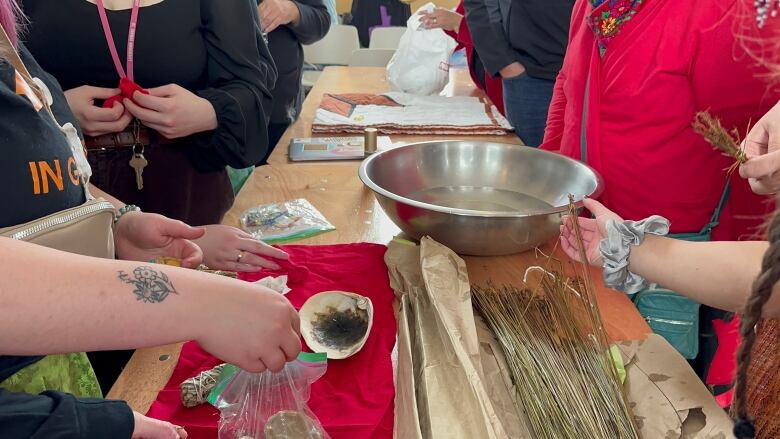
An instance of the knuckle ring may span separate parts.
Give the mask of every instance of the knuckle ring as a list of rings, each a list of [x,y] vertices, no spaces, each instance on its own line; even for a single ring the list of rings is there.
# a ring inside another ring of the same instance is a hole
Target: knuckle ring
[[[237,254],[236,262],[239,263],[240,263],[244,255],[244,253],[243,251],[239,251],[238,256]]]

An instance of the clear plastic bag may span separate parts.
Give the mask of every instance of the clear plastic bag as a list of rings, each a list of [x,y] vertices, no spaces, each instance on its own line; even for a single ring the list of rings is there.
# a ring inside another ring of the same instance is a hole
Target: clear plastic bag
[[[427,3],[407,20],[407,29],[401,39],[398,48],[387,66],[387,78],[393,89],[416,95],[435,95],[441,92],[449,80],[449,62],[456,45],[455,40],[439,29],[425,29],[422,25],[420,11],[432,12],[435,7],[433,3]]]
[[[218,431],[218,439],[331,439],[307,405],[311,384],[324,375],[327,367],[325,354],[301,353],[296,361],[287,363],[284,369],[277,373],[267,371],[259,374],[246,372],[228,364],[225,369],[217,385],[208,398],[209,402],[220,410],[221,416]]]
[[[256,238],[270,244],[290,241],[309,237],[317,234],[336,229],[307,199],[297,199],[288,202],[263,205],[250,208],[242,214],[240,221],[242,228]]]

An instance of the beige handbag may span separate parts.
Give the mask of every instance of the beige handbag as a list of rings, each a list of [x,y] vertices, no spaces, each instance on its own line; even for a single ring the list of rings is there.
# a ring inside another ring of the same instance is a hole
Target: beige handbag
[[[114,206],[103,199],[94,199],[86,189],[86,181],[82,178],[82,182],[88,200],[82,205],[61,211],[24,224],[0,229],[0,236],[29,242],[59,250],[88,256],[113,259],[114,255],[113,225],[115,216]],[[5,56],[14,68],[20,73],[31,88],[35,91],[51,117],[56,121],[45,94],[36,84],[16,51],[4,29],[0,25],[0,56]]]

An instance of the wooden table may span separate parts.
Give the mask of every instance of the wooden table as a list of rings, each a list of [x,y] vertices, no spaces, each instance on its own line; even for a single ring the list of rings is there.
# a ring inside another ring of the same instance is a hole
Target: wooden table
[[[255,205],[305,197],[315,206],[336,226],[336,230],[300,241],[305,244],[329,244],[359,242],[387,243],[400,231],[382,211],[371,192],[362,185],[357,176],[358,162],[320,163],[316,165],[287,164],[286,147],[276,153],[272,164],[256,169],[239,194],[233,207],[225,217],[224,224],[237,225],[240,214],[246,209]],[[138,350],[108,395],[109,398],[126,400],[137,411],[144,413],[167,382],[178,360],[181,344]],[[608,290],[601,284],[599,275],[595,275],[599,301],[608,332],[614,340],[641,339],[650,329],[624,294]],[[472,284],[484,286],[490,281],[495,284],[519,284],[526,267],[539,263],[533,251],[524,254],[502,257],[465,257]],[[353,69],[339,68],[326,70],[317,86],[319,95],[310,95],[304,107],[310,110],[324,90],[343,92],[348,91],[359,92],[374,91],[379,87],[370,73],[375,69]],[[310,123],[304,120],[295,124],[282,140],[282,146],[288,136],[305,137],[311,135],[306,130]],[[456,83],[453,88],[454,93],[473,93],[474,88],[462,83],[469,78],[456,71]],[[304,112],[302,119],[310,118],[312,113]],[[352,89],[347,87],[352,80]]]
[[[288,152],[289,143],[292,138],[301,138],[312,137],[311,128],[315,113],[319,106],[324,93],[338,94],[343,93],[382,93],[390,91],[390,86],[386,79],[384,68],[370,67],[327,67],[317,81],[304,102],[299,119],[291,126],[281,138],[277,147],[272,154],[268,161],[270,165],[286,164],[290,163]],[[442,93],[447,96],[476,96],[483,97],[484,93],[475,87],[470,78],[467,69],[450,69],[450,82]],[[459,139],[465,136],[403,136],[395,135],[390,138],[395,143],[404,143],[417,142],[435,139]],[[519,138],[511,133],[504,136],[466,136],[471,140],[481,140],[505,143],[522,144]],[[303,162],[307,165],[319,165],[324,162]]]

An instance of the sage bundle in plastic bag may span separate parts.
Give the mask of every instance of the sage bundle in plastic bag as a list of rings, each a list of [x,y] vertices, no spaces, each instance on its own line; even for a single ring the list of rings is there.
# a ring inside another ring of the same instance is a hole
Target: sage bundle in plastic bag
[[[218,380],[226,364],[221,364],[211,369],[203,372],[196,376],[188,379],[181,383],[180,388],[181,401],[184,407],[191,408],[207,402],[207,397],[218,382]]]
[[[330,439],[307,404],[310,394],[311,384],[324,375],[327,367],[326,354],[301,353],[297,359],[286,364],[283,370],[277,373],[269,371],[261,373],[252,373],[241,370],[231,365],[226,365],[218,383],[209,396],[208,401],[220,410],[221,416],[218,429],[218,439]]]

